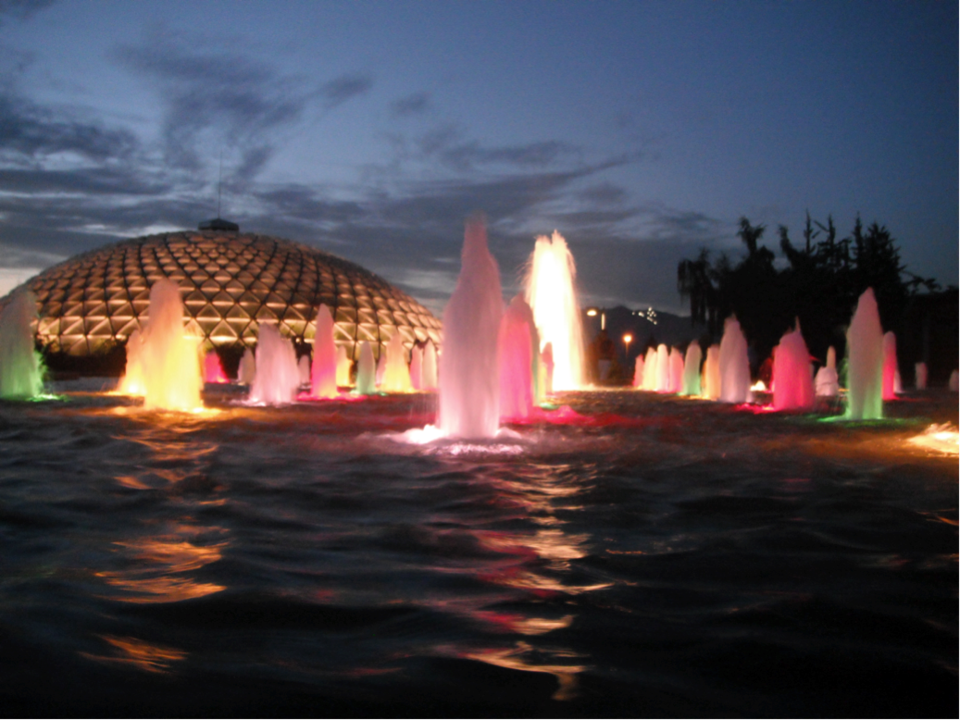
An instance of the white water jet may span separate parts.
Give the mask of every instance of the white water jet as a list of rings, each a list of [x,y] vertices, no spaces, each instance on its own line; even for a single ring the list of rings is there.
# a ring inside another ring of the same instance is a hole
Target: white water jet
[[[671,348],[669,355],[669,392],[674,393],[680,393],[683,386],[684,364],[683,356],[677,348]]]
[[[256,375],[249,394],[249,403],[274,405],[294,402],[300,384],[301,378],[295,350],[291,341],[283,337],[276,326],[262,323],[259,328],[258,342],[256,352]]]
[[[883,415],[882,390],[884,362],[884,343],[878,308],[872,288],[868,288],[861,296],[847,332],[848,376],[848,402],[846,418],[860,420],[882,419]]]
[[[338,358],[334,338],[334,325],[333,318],[329,309],[324,303],[318,307],[316,318],[316,326],[310,375],[311,397],[318,398],[333,398],[338,397],[337,380]]]
[[[253,350],[249,347],[245,349],[240,361],[238,371],[238,382],[248,386],[252,384],[256,376],[256,365],[255,356]]]
[[[720,394],[720,399],[725,402],[734,403],[743,403],[747,401],[751,386],[747,343],[739,323],[732,315],[724,322],[724,333],[720,344],[719,363],[721,381]]]
[[[39,354],[35,351],[34,334],[31,327],[37,317],[36,298],[30,290],[17,293],[0,313],[0,398],[31,398],[40,394],[43,386],[42,377],[43,372]]]
[[[380,354],[376,364],[375,375],[375,382],[378,389],[382,384],[386,369],[387,358],[385,348],[381,343],[380,346]]]
[[[691,341],[686,352],[681,393],[688,396],[697,396],[701,394],[701,369],[702,351],[697,341]]]
[[[635,364],[634,375],[632,385],[635,388],[642,388],[645,369],[645,363],[644,356],[641,354],[635,358]]]
[[[576,271],[574,261],[565,240],[558,232],[554,231],[551,238],[542,235],[536,239],[535,248],[530,260],[529,271],[525,279],[525,298],[533,312],[536,328],[539,335],[541,353],[547,342],[551,344],[554,364],[552,389],[558,391],[579,389],[583,383],[583,343],[580,311],[576,297],[575,283]]]
[[[308,355],[304,355],[299,358],[297,365],[298,369],[299,385],[302,386],[310,387],[311,381],[311,360]]]
[[[456,287],[445,309],[443,318],[444,338],[443,352],[440,358],[439,379],[440,390],[438,424],[442,433],[448,437],[471,438],[488,438],[496,435],[499,424],[499,376],[497,343],[503,306],[498,265],[488,250],[485,221],[476,215],[466,223],[461,270]]]
[[[815,393],[817,396],[830,397],[834,397],[838,395],[839,391],[839,385],[838,374],[836,368],[836,352],[833,346],[829,346],[827,353],[827,360],[826,365],[820,368],[817,372],[815,379]]]
[[[643,368],[643,372],[642,389],[648,391],[655,391],[657,387],[658,357],[656,348],[651,346],[647,350],[645,357]]]

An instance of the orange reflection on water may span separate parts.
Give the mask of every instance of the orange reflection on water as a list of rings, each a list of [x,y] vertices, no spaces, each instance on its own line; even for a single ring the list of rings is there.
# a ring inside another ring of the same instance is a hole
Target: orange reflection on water
[[[177,649],[161,645],[151,644],[139,639],[131,637],[119,637],[108,635],[98,636],[108,643],[113,651],[113,655],[96,655],[84,652],[79,653],[84,657],[100,662],[128,665],[147,672],[156,673],[168,673],[171,663],[183,660],[187,657],[187,653]]]
[[[131,560],[129,569],[117,571],[103,571],[95,573],[108,584],[129,594],[119,597],[123,602],[138,603],[158,603],[175,602],[202,597],[224,590],[225,586],[212,583],[197,582],[185,574],[217,561],[222,557],[221,548],[225,547],[226,543],[207,546],[197,546],[178,537],[171,539],[167,537],[114,543]]]
[[[581,665],[557,663],[553,664],[539,663],[527,656],[550,654],[554,660],[577,659],[577,655],[571,651],[555,651],[548,653],[536,650],[526,643],[520,642],[510,648],[493,648],[461,653],[461,656],[495,666],[520,671],[544,673],[554,675],[558,682],[558,688],[551,698],[558,701],[570,700],[576,696],[577,682],[577,674],[585,670],[587,666]]]

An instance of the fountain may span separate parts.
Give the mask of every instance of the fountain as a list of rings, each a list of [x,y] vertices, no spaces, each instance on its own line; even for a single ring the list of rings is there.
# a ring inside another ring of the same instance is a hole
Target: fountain
[[[960,387],[960,377],[958,377],[958,370],[956,369],[952,371],[948,381],[948,388],[950,391],[957,392]]]
[[[925,390],[927,386],[928,374],[927,365],[923,362],[917,362],[915,365],[915,388],[918,390]]]
[[[724,327],[724,333],[720,344],[719,365],[721,379],[720,398],[723,402],[738,403],[743,403],[747,401],[750,389],[750,372],[746,339],[743,334],[739,323],[733,315],[725,320]]]
[[[404,348],[399,330],[391,337],[381,358],[384,368],[382,379],[380,383],[380,390],[386,392],[408,392],[412,391],[410,372],[406,361]]]
[[[310,396],[316,398],[333,398],[338,396],[337,383],[337,351],[334,341],[334,323],[329,308],[322,303],[317,310],[313,355],[310,377]]]
[[[719,400],[721,396],[721,388],[722,382],[720,370],[720,345],[714,344],[708,348],[706,359],[704,363],[701,381],[702,394],[707,398],[711,400]]]
[[[130,335],[125,346],[126,358],[125,371],[118,386],[118,392],[124,394],[144,396],[145,388],[140,360],[140,353],[142,344],[140,330],[135,330]]]
[[[505,420],[528,417],[532,411],[534,399],[532,346],[530,329],[531,311],[521,295],[514,297],[502,317],[499,333],[500,419]]]
[[[344,387],[351,385],[351,380],[350,376],[352,363],[348,355],[347,347],[342,345],[337,347],[336,352],[336,385]]]
[[[423,348],[423,358],[421,372],[421,390],[426,391],[434,391],[438,389],[437,368],[437,354],[436,349],[432,341],[428,340]]]
[[[643,370],[642,389],[648,391],[655,391],[657,388],[657,349],[651,346],[647,350],[644,361]]]
[[[671,348],[669,355],[669,392],[675,394],[680,393],[683,387],[684,363],[683,356],[677,348]]]
[[[892,331],[883,334],[883,364],[882,387],[882,400],[895,400],[898,394],[901,390],[898,375],[896,344],[896,337]]]
[[[444,311],[444,344],[439,371],[440,398],[438,424],[442,433],[449,437],[472,438],[489,438],[496,434],[499,423],[499,381],[497,343],[503,304],[498,266],[488,249],[485,223],[481,216],[473,216],[466,224],[461,270],[456,287]]]
[[[299,386],[309,388],[311,384],[311,360],[309,355],[303,355],[298,359],[297,366],[298,370]]]
[[[797,320],[795,329],[783,335],[774,353],[774,368],[773,375],[775,379],[773,394],[773,405],[778,410],[806,410],[814,408],[814,390],[809,352],[803,337]]]
[[[357,374],[356,383],[356,392],[360,395],[371,395],[376,393],[376,366],[371,346],[368,341],[363,341],[360,346]]]
[[[15,295],[0,314],[0,398],[30,398],[41,394],[43,383],[42,378],[43,370],[40,358],[34,347],[34,334],[30,328],[37,315],[35,295],[28,290]]]
[[[164,278],[154,284],[150,292],[148,316],[138,343],[127,342],[128,359],[131,355],[139,366],[143,383],[144,407],[150,409],[193,411],[203,407],[200,397],[202,382],[199,352],[199,338],[185,334],[183,320],[184,310],[179,287],[174,281]]]
[[[539,364],[542,369],[540,375],[542,379],[543,391],[543,398],[553,393],[553,381],[555,365],[552,344],[548,342],[544,346],[540,354]]]
[[[293,402],[299,389],[301,378],[295,351],[291,341],[282,337],[278,328],[270,324],[260,324],[256,353],[256,375],[249,394],[249,403],[256,404],[276,405]]]
[[[645,363],[644,356],[641,354],[635,358],[635,366],[632,386],[636,388],[643,388],[643,383],[645,368]]]
[[[701,373],[700,369],[702,356],[702,351],[697,341],[691,341],[687,349],[685,358],[681,394],[689,396],[696,396],[701,394]]]
[[[205,354],[203,364],[203,377],[205,383],[213,383],[217,384],[228,383],[229,379],[226,375],[219,356],[214,349]]]
[[[838,395],[839,391],[839,381],[836,366],[836,352],[833,346],[829,346],[827,353],[827,360],[826,365],[818,370],[815,379],[815,393],[817,396],[830,397],[834,397]]]
[[[669,350],[665,344],[661,344],[657,347],[656,358],[656,391],[662,393],[669,392],[670,386],[670,375]]]
[[[542,350],[548,342],[552,344],[554,365],[553,389],[558,391],[579,389],[583,382],[583,345],[580,312],[576,298],[575,283],[575,263],[564,238],[555,230],[550,239],[545,236],[538,237],[530,261],[530,268],[525,280],[525,298],[533,312]]]
[[[883,415],[882,394],[882,386],[884,366],[884,342],[877,303],[872,288],[868,288],[861,296],[847,332],[848,372],[848,404],[846,414],[847,419],[862,420],[881,419]]]
[[[251,348],[246,348],[241,359],[238,370],[238,382],[248,386],[252,384],[256,376],[256,363],[254,353]]]

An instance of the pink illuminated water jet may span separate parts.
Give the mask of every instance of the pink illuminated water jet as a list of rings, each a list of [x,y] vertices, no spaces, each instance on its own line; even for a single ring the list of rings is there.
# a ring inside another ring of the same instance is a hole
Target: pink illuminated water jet
[[[829,346],[827,353],[826,365],[819,369],[815,377],[815,396],[832,397],[838,396],[839,391],[839,385],[838,374],[836,368],[836,352],[833,346]]]
[[[503,303],[498,265],[488,250],[485,222],[480,216],[474,216],[466,224],[461,270],[456,287],[445,309],[443,318],[444,342],[439,371],[439,409],[438,422],[440,430],[447,437],[470,438],[490,438],[496,435],[499,424],[499,376],[497,343]]]
[[[300,371],[292,341],[282,337],[278,328],[269,324],[260,324],[256,353],[256,376],[250,389],[249,402],[256,404],[276,405],[289,403],[294,401],[301,382]]]
[[[203,368],[204,382],[209,383],[220,384],[230,382],[223,368],[219,355],[213,349],[205,354],[204,359]]]
[[[898,391],[899,392],[903,389],[899,387],[896,342],[896,336],[892,331],[884,334],[883,339],[883,363],[882,386],[882,400],[896,400]]]
[[[814,390],[811,364],[808,350],[797,321],[796,329],[784,334],[774,354],[774,378],[773,405],[778,410],[805,410],[814,408]]]
[[[338,396],[337,381],[337,351],[334,340],[334,322],[329,309],[325,304],[321,304],[318,308],[316,319],[316,327],[310,376],[310,396],[314,398],[333,398]]]
[[[499,334],[500,415],[503,420],[529,417],[534,405],[533,364],[531,333],[532,312],[522,296],[517,295],[513,299],[502,317]]]
[[[423,348],[423,355],[421,371],[421,390],[426,391],[436,391],[438,388],[438,382],[437,371],[438,365],[436,348],[431,340],[427,340]]]
[[[542,350],[547,343],[551,343],[554,366],[552,388],[556,391],[579,389],[583,383],[583,344],[580,312],[576,296],[575,283],[576,271],[574,261],[565,240],[558,232],[554,231],[551,238],[541,236],[537,238],[525,282],[525,298],[533,312]]]

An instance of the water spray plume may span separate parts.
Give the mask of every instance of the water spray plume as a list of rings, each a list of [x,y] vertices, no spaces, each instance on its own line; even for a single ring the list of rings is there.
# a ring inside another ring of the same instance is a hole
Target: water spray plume
[[[39,357],[34,348],[34,334],[31,328],[37,317],[36,300],[32,292],[26,291],[14,296],[0,314],[0,398],[31,398],[40,395],[42,390],[42,365]]]
[[[261,324],[259,328],[258,341],[256,352],[256,375],[251,387],[249,398],[250,403],[273,405],[290,403],[295,399],[300,383],[300,372],[294,348],[290,340],[282,337],[278,328],[273,325]]]
[[[720,346],[719,357],[720,387],[720,399],[725,402],[736,403],[743,403],[747,401],[751,383],[747,344],[740,325],[734,316],[725,320],[724,331]]]
[[[334,323],[329,308],[322,303],[318,308],[310,379],[311,383],[311,390],[310,395],[315,398],[332,398],[338,396],[337,383],[337,351],[334,341]]]
[[[147,322],[141,334],[139,347],[133,350],[141,368],[144,391],[144,408],[151,409],[194,411],[203,408],[200,396],[202,383],[199,353],[200,338],[186,334],[184,328],[184,308],[178,284],[168,279],[161,279],[151,287]]]
[[[583,345],[580,313],[575,290],[575,263],[564,238],[555,230],[551,238],[543,236],[537,238],[525,283],[525,299],[532,309],[542,349],[549,341],[553,348],[554,371],[553,376],[553,391],[579,389],[583,382]]]
[[[778,410],[808,410],[813,408],[814,400],[814,387],[812,377],[812,367],[809,356],[809,352],[797,321],[795,330],[784,334],[774,354],[774,366],[773,375],[775,379],[773,397],[773,405]]]
[[[440,404],[438,417],[440,430],[448,437],[471,438],[488,438],[496,435],[499,424],[499,381],[497,344],[503,305],[498,265],[488,250],[485,220],[475,215],[466,223],[461,270],[456,287],[445,309],[443,318],[444,336],[443,352],[440,357],[439,380]]]
[[[402,341],[401,335],[397,331],[386,345],[383,377],[381,383],[381,390],[387,392],[410,392],[412,388],[409,368],[406,361],[406,353]]]
[[[877,303],[872,288],[868,288],[860,297],[847,334],[848,370],[848,403],[846,415],[847,419],[862,420],[882,419],[883,415],[882,396],[882,388],[884,361],[883,335]]]

